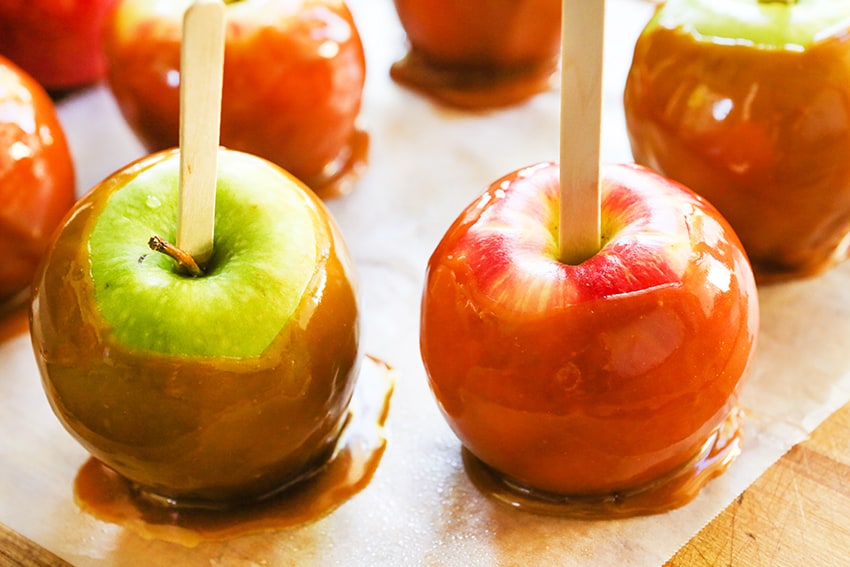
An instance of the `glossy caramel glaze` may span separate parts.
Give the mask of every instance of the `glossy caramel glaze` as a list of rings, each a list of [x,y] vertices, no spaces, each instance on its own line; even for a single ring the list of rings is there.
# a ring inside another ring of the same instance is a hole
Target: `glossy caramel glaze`
[[[410,43],[409,52],[391,67],[390,76],[399,83],[418,90],[445,104],[468,109],[485,109],[516,104],[551,87],[560,52],[560,2],[553,0],[454,2],[450,0],[395,0],[396,11]]]
[[[734,409],[718,429],[711,435],[695,457],[677,469],[644,485],[626,490],[606,493],[569,495],[547,493],[530,488],[507,477],[483,463],[467,450],[463,449],[463,459],[465,470],[477,488],[490,497],[512,508],[539,514],[586,519],[604,519],[621,518],[660,513],[683,506],[695,498],[707,482],[723,473],[741,452],[740,410]]]
[[[0,56],[0,174],[0,244],[4,252],[0,265],[0,304],[10,300],[20,292],[28,288],[53,232],[75,201],[75,182],[73,162],[64,132],[52,101],[40,85],[18,67]]]
[[[251,533],[290,528],[314,521],[326,515],[367,486],[380,462],[386,446],[386,438],[383,430],[388,414],[395,378],[390,367],[381,361],[367,357],[363,364],[349,414],[350,418],[333,457],[317,474],[263,501],[228,510],[192,509],[174,509],[153,503],[138,494],[128,481],[95,459],[89,459],[80,470],[75,482],[75,499],[83,510],[105,521],[122,525],[148,539],[161,539],[187,546],[193,546],[203,541],[231,538]]]
[[[431,257],[422,302],[421,350],[432,389],[449,424],[472,455],[531,492],[590,497],[639,490],[682,469],[704,450],[706,443],[735,410],[753,352],[758,326],[757,289],[745,255],[730,226],[709,205],[681,187],[640,167],[608,166],[603,169],[602,215],[605,245],[594,257],[575,267],[558,262],[554,245],[557,214],[558,168],[552,164],[510,174],[497,181],[456,220]]]
[[[31,307],[31,329],[34,349],[47,397],[60,421],[94,456],[143,489],[176,505],[188,506],[227,506],[269,495],[321,468],[332,454],[347,417],[359,362],[359,313],[347,251],[335,225],[322,211],[322,204],[309,190],[300,191],[316,218],[318,265],[301,298],[297,322],[288,323],[261,355],[253,358],[208,358],[137,352],[118,342],[97,309],[86,244],[95,220],[111,194],[140,170],[138,166],[125,169],[80,200],[54,242],[35,287]],[[142,168],[154,165],[152,159],[169,159],[166,153],[139,161]]]
[[[850,31],[834,30],[835,35],[801,50],[765,48],[697,38],[683,30],[656,26],[645,30],[638,40],[624,95],[626,119],[635,160],[687,185],[713,203],[730,222],[743,243],[760,283],[814,275],[846,258],[850,232],[850,88]]]
[[[290,2],[274,2],[254,10],[264,17],[233,15],[246,6],[242,2],[229,6],[222,93],[221,144],[228,148],[252,153],[280,165],[322,196],[333,197],[349,192],[367,164],[368,134],[357,126],[365,78],[365,55],[358,31],[347,5],[340,0],[307,0],[296,5]],[[126,120],[150,152],[179,145],[179,75],[182,5],[188,2],[151,6],[150,2],[133,0],[120,3],[106,37],[105,48],[109,62],[108,83]]]

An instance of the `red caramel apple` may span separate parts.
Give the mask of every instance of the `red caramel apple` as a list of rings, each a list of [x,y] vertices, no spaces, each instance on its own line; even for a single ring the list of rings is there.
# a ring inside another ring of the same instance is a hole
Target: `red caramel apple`
[[[721,473],[737,453],[737,398],[751,359],[758,326],[757,292],[751,268],[734,232],[711,205],[684,188],[639,166],[611,165],[602,167],[602,249],[579,265],[564,264],[558,258],[559,166],[544,163],[514,172],[495,182],[454,221],[430,258],[422,301],[421,353],[433,391],[445,418],[479,466],[473,478],[496,478],[512,499],[608,507],[606,514],[619,515],[659,511],[685,503],[712,476]],[[663,486],[697,476],[684,494]]]
[[[342,0],[230,0],[228,5],[220,138],[223,146],[261,156],[291,172],[324,198],[348,192],[365,165],[368,137],[357,125],[365,77],[365,57],[360,37],[349,9]],[[150,152],[178,145],[181,25],[183,14],[191,1],[152,2],[145,0],[121,0],[107,31],[106,50],[109,63],[108,81],[125,118]]]
[[[102,43],[104,21],[118,0],[12,0],[0,2],[0,53],[14,62],[26,71],[46,89],[52,92],[66,91],[92,84],[104,78],[106,66]]]
[[[398,82],[425,92],[444,103],[467,108],[486,108],[515,104],[550,87],[550,80],[556,69],[560,51],[561,0],[489,0],[474,2],[461,2],[449,0],[394,0],[397,13],[411,46],[408,54],[391,68],[391,76]]]
[[[148,156],[103,181],[79,201],[54,239],[36,280],[30,315],[33,346],[49,402],[64,426],[90,453],[132,483],[140,493],[158,502],[183,506],[220,507],[263,498],[319,471],[333,454],[346,421],[358,369],[359,315],[350,259],[337,227],[320,200],[296,179],[265,160],[239,152],[220,150],[218,160],[214,253],[201,276],[193,278],[180,270],[170,257],[149,250],[148,239],[155,234],[173,243],[176,234],[179,166],[178,150]]]
[[[660,7],[637,41],[624,96],[627,123],[635,160],[681,182],[710,200],[735,228],[749,256],[759,283],[814,275],[845,259],[850,241],[850,73],[850,3],[822,1],[757,2],[753,0],[671,0]]]
[[[75,182],[72,158],[53,103],[44,90],[30,75],[0,55],[0,162],[0,247],[3,251],[0,263],[0,305],[29,287],[39,262],[48,245],[51,235],[75,200]]]

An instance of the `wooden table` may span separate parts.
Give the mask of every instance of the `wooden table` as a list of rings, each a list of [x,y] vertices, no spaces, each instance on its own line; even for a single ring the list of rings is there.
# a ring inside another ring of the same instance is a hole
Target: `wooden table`
[[[850,564],[850,403],[835,413],[815,430],[809,440],[793,448],[767,471],[721,514],[700,532],[668,562],[666,566],[764,566],[777,567],[806,565],[837,566]]]
[[[777,567],[807,565],[829,566],[846,565],[850,559],[850,403],[830,417],[814,432],[809,440],[795,447],[769,469],[731,505],[700,532],[667,563],[665,567],[740,566]],[[63,567],[69,564],[0,523],[0,567]]]

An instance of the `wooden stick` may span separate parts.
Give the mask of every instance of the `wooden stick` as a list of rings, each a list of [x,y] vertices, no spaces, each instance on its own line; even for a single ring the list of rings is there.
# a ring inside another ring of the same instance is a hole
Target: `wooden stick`
[[[177,247],[188,253],[201,267],[212,256],[213,248],[217,156],[219,144],[222,82],[225,35],[224,5],[221,0],[196,0],[184,14],[181,56],[180,117],[180,184]]]
[[[596,254],[601,246],[600,177],[603,54],[604,36],[605,0],[562,0],[562,49],[560,175],[560,220],[559,243],[561,261],[568,264],[578,264]]]

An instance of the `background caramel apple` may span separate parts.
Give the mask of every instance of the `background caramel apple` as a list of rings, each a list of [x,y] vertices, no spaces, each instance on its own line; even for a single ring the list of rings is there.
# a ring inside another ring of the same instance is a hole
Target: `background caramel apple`
[[[53,103],[45,91],[31,76],[0,55],[0,247],[2,254],[0,265],[0,305],[29,287],[39,262],[46,250],[52,233],[75,200],[74,166],[64,132]]]
[[[850,113],[850,4],[843,2],[755,2],[751,0],[670,0],[658,10],[637,41],[624,95],[625,112],[634,158],[639,162],[681,182],[708,198],[732,224],[742,241],[761,283],[818,274],[846,258],[850,232]]]
[[[348,192],[366,164],[368,137],[357,124],[365,78],[365,57],[357,27],[343,0],[272,0],[238,0],[227,2],[227,30],[221,124],[221,145],[264,157],[286,169],[322,196],[328,197]],[[109,63],[108,82],[126,120],[149,150],[159,150],[178,145],[181,19],[190,0],[160,3],[138,0],[121,0],[107,29],[106,48]]]
[[[394,0],[396,11],[409,41],[410,49],[406,56],[391,67],[391,76],[398,82],[425,92],[438,100],[461,107],[482,108],[503,106],[517,103],[551,86],[551,77],[556,68],[559,56],[561,9],[560,0],[487,0],[476,2],[460,2],[449,0]]]
[[[168,257],[147,248],[153,234],[173,242],[176,234],[179,151],[170,150],[146,157],[109,177],[80,200],[52,243],[36,281],[30,315],[33,347],[50,405],[65,427],[91,454],[133,483],[142,494],[169,505],[219,507],[261,498],[317,472],[333,454],[346,419],[359,365],[359,312],[350,257],[339,232],[322,203],[305,186],[269,162],[247,154],[222,150],[219,159],[216,211],[215,251],[200,278],[187,275]]]
[[[61,92],[93,84],[103,79],[107,67],[102,44],[104,23],[118,0],[9,0],[0,3],[0,53],[14,62],[30,74],[46,89],[52,92]]]

